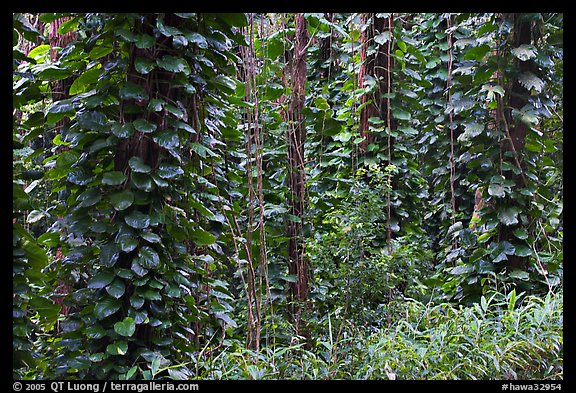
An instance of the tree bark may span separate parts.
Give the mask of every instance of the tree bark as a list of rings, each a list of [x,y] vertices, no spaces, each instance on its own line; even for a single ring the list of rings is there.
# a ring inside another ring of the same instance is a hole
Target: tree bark
[[[520,175],[513,175],[512,179],[515,183],[517,188],[521,188],[525,186],[524,169],[521,161],[521,157],[525,142],[527,127],[523,122],[513,120],[512,115],[512,110],[521,110],[528,102],[526,89],[514,78],[509,89],[509,105],[507,110],[500,106],[501,116],[504,120],[504,124],[506,137],[502,141],[501,148],[504,153],[510,153],[511,157],[505,158],[513,165],[519,167],[520,171]],[[513,26],[512,35],[512,41],[515,47],[531,44],[532,38],[532,28],[531,21],[526,19],[522,13],[514,13],[512,14],[504,14],[503,17],[511,21]],[[500,225],[499,236],[500,241],[506,241],[513,242],[515,238],[513,231],[517,227]],[[527,258],[515,255],[508,256],[508,266],[519,269],[525,269],[527,266]],[[531,61],[522,61],[515,58],[515,65],[517,70],[521,73],[529,71],[534,72],[534,63]]]

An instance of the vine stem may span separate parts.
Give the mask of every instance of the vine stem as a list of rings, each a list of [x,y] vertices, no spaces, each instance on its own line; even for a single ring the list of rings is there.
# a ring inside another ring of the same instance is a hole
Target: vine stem
[[[455,172],[454,157],[454,138],[453,115],[452,109],[449,113],[450,145],[450,155],[449,159],[450,173],[451,208],[452,210],[452,224],[456,224],[456,209],[454,183]],[[448,65],[447,88],[447,97],[448,105],[450,106],[452,97],[451,94],[452,78],[453,56],[452,33],[451,29],[452,27],[451,16],[448,14],[447,21],[447,30],[448,52]],[[454,238],[453,243],[454,248],[458,248],[458,242],[456,238]]]
[[[387,135],[388,159],[388,165],[391,165],[391,107],[390,109],[391,102],[390,98],[391,88],[391,53],[393,34],[393,14],[390,14],[388,21],[388,29],[390,33],[390,40],[388,40],[387,51],[387,119],[388,137]],[[391,216],[391,173],[389,170],[387,182],[389,186],[387,192],[387,247],[389,256],[392,252]]]

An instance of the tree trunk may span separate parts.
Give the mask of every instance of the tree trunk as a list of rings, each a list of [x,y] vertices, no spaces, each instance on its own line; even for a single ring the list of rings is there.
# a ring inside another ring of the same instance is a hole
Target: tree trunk
[[[505,110],[501,105],[500,109],[505,122],[506,138],[502,140],[501,148],[504,153],[511,153],[509,158],[503,158],[508,161],[514,166],[519,166],[521,171],[519,175],[512,175],[512,179],[515,183],[517,188],[525,187],[521,157],[524,146],[527,130],[527,126],[523,122],[512,119],[512,110],[521,110],[528,102],[526,89],[514,77],[509,92],[509,109]],[[513,25],[512,36],[512,40],[515,47],[531,44],[532,38],[532,29],[531,22],[518,13],[512,14],[504,14],[503,17],[511,21]],[[499,236],[500,241],[506,241],[513,242],[515,238],[513,232],[516,227],[512,226],[500,225]],[[515,255],[508,256],[508,266],[515,268],[524,270],[527,266],[527,258]],[[531,61],[522,61],[515,58],[516,68],[521,73],[529,71],[534,72],[534,63]]]

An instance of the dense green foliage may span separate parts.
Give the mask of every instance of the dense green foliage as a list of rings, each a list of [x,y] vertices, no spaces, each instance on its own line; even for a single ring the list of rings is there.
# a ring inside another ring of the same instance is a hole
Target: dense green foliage
[[[309,40],[303,53],[296,53],[295,14],[157,13],[13,14],[13,376],[18,379],[94,378],[99,379],[335,379],[563,379],[563,14],[383,14],[304,14]],[[307,66],[303,119],[303,168],[294,168],[289,159],[296,93],[294,63],[304,58]],[[287,229],[293,223],[301,224],[301,251],[307,267],[303,275],[290,274],[290,245],[295,243]],[[290,180],[297,169],[307,187],[298,197],[306,209],[301,216],[293,214],[294,194]],[[308,296],[296,307],[290,288],[306,280]]]

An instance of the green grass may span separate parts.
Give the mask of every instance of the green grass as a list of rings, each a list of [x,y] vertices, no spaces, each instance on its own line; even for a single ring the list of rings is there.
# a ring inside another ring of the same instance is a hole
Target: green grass
[[[495,295],[469,307],[446,304],[424,304],[409,298],[395,303],[397,319],[390,326],[369,330],[348,325],[339,335],[335,328],[342,322],[326,318],[326,333],[318,337],[310,349],[305,349],[303,343],[294,338],[292,345],[280,345],[265,347],[258,353],[243,348],[240,341],[229,340],[219,353],[198,362],[198,378],[209,379],[497,379],[563,379],[562,292],[542,298],[517,296],[513,291],[507,296]]]

